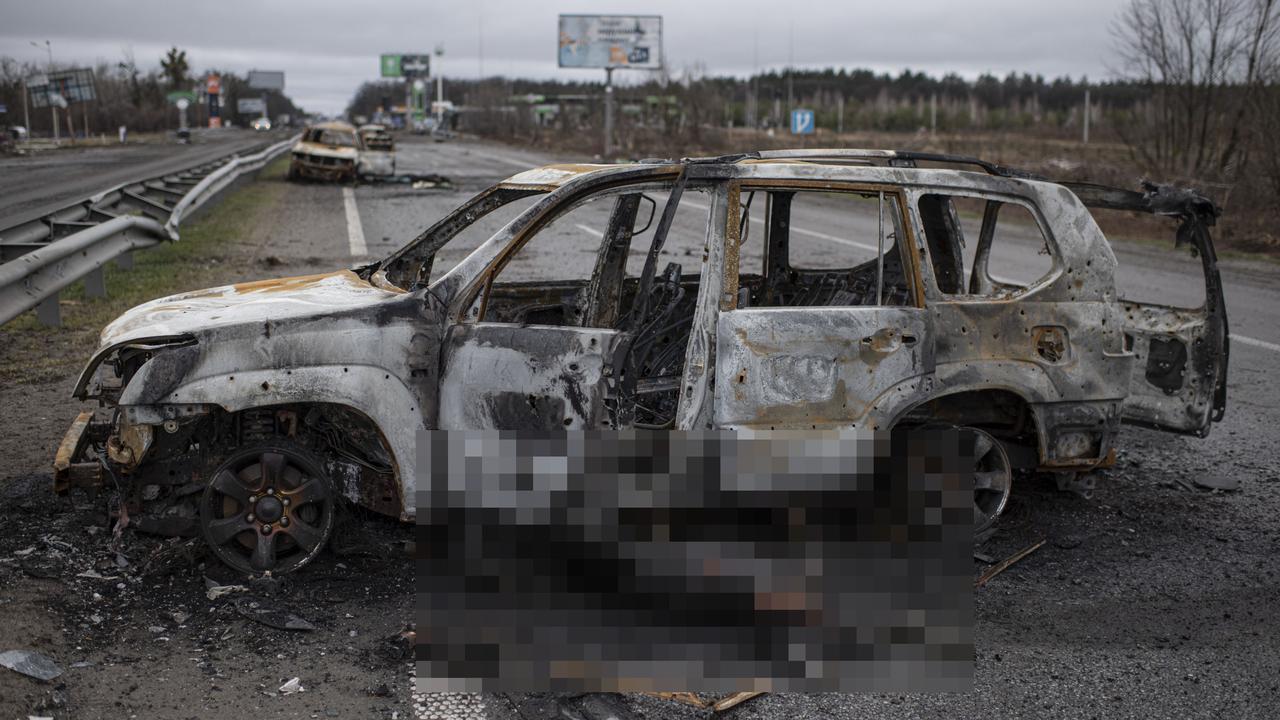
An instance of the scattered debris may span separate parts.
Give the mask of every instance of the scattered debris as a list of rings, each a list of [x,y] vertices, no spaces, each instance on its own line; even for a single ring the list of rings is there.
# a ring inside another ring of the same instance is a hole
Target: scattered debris
[[[50,658],[38,652],[26,650],[11,650],[0,653],[0,665],[20,673],[46,682],[56,678],[63,674],[63,670]]]
[[[1037,550],[1045,544],[1046,540],[1043,539],[1010,556],[982,574],[975,583],[975,588],[980,588],[993,578]]]
[[[215,600],[228,594],[248,591],[248,587],[244,585],[208,585],[206,593],[209,600]]]
[[[288,695],[301,692],[305,692],[305,687],[302,686],[299,677],[294,677],[286,682],[277,689],[283,695]]]
[[[1240,485],[1240,481],[1238,477],[1215,475],[1206,476],[1202,475],[1196,477],[1193,481],[1195,485],[1205,489],[1222,491],[1227,492],[1239,490]]]
[[[698,695],[691,692],[660,692],[644,693],[652,696],[683,703],[705,710],[710,710],[717,713],[726,711],[740,704],[765,693],[760,691],[745,691],[727,694],[714,702],[707,702]]]
[[[286,630],[311,631],[317,629],[312,623],[286,608],[259,597],[249,596],[237,599],[235,606],[238,613],[244,617],[269,627]]]

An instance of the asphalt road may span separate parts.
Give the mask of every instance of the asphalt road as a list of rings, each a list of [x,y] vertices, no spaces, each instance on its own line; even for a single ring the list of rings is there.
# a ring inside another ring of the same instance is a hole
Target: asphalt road
[[[119,145],[68,147],[27,156],[0,158],[0,226],[9,226],[30,220],[122,183],[197,165],[225,154],[287,137],[285,132],[261,133],[241,129],[195,130],[189,144],[162,142]]]
[[[1233,339],[1227,416],[1205,440],[1125,428],[1117,466],[1103,475],[1092,500],[1057,491],[1048,481],[1016,484],[1013,500],[986,552],[1000,559],[1045,538],[1047,545],[975,593],[977,645],[975,689],[963,695],[769,695],[744,703],[722,718],[960,718],[1025,717],[1101,718],[1274,717],[1280,700],[1280,537],[1280,434],[1276,433],[1280,395],[1272,375],[1280,366],[1280,265],[1232,260],[1222,263]],[[453,189],[415,189],[408,185],[292,186],[268,223],[254,232],[259,256],[250,270],[261,276],[323,271],[385,255],[472,195],[504,176],[554,160],[529,151],[463,141],[434,144],[415,137],[401,143],[397,168],[408,173],[440,173],[454,180]],[[1199,266],[1174,253],[1169,246],[1117,244],[1120,287],[1129,296],[1189,303],[1197,294]],[[816,257],[824,245],[855,258],[868,258],[876,236],[870,213],[850,226],[844,213],[819,201],[794,226]],[[517,696],[419,698],[418,716],[532,718],[532,706]],[[701,718],[702,714],[684,706],[641,696],[614,697],[606,710],[619,718]],[[1034,234],[1014,227],[1000,272],[1023,280],[1043,265]],[[578,243],[591,248],[601,215],[589,210],[558,231],[556,260],[578,256]],[[1228,493],[1199,491],[1193,482],[1206,478],[1236,478],[1241,489]],[[442,256],[437,274],[494,229],[491,224]],[[681,237],[696,235],[698,198],[676,225]],[[404,603],[368,603],[371,614],[403,614]]]

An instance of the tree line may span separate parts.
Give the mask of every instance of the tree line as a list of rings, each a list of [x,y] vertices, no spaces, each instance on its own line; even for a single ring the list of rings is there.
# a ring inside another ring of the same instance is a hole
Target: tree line
[[[77,135],[84,135],[83,118],[87,118],[89,133],[113,135],[121,124],[131,131],[147,132],[174,129],[179,125],[178,111],[166,98],[173,91],[201,91],[210,72],[221,77],[220,114],[224,123],[245,124],[252,119],[235,112],[239,98],[260,98],[267,95],[268,115],[273,118],[285,113],[298,118],[303,112],[288,96],[278,92],[250,89],[245,76],[215,68],[195,72],[185,51],[174,47],[153,64],[141,63],[128,51],[115,63],[100,60],[92,65],[96,100],[81,108],[79,102],[71,109]],[[0,117],[0,123],[7,125],[24,125],[23,108],[24,81],[49,72],[51,68],[42,63],[19,62],[12,57],[0,56],[0,104],[7,105],[7,114]],[[30,107],[28,114],[33,136],[51,136],[53,120],[49,109]],[[192,127],[207,126],[207,107],[199,104],[187,110],[188,122]],[[51,69],[55,71],[87,67],[83,65],[58,64]]]

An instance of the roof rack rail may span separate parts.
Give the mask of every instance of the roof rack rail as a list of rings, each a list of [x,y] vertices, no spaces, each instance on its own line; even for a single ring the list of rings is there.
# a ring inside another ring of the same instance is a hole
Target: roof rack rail
[[[682,162],[699,163],[734,163],[749,159],[772,160],[830,160],[851,162],[881,160],[894,167],[914,168],[921,161],[973,166],[995,176],[1024,179],[1045,180],[1043,176],[1015,168],[1011,168],[970,156],[966,156],[910,151],[879,150],[875,149],[815,148],[810,149],[768,150],[709,157],[685,158]]]

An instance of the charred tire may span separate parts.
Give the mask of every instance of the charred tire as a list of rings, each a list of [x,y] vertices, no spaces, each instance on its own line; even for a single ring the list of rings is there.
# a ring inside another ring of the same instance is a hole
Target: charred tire
[[[295,443],[279,441],[238,449],[216,470],[200,501],[201,534],[214,554],[228,566],[245,573],[286,573],[303,567],[322,551],[332,533],[336,506],[332,485],[314,454]]]
[[[960,431],[974,434],[974,491],[974,532],[979,533],[990,528],[1007,504],[1011,491],[1013,475],[1012,464],[1001,442],[987,431],[974,427],[962,427]]]

